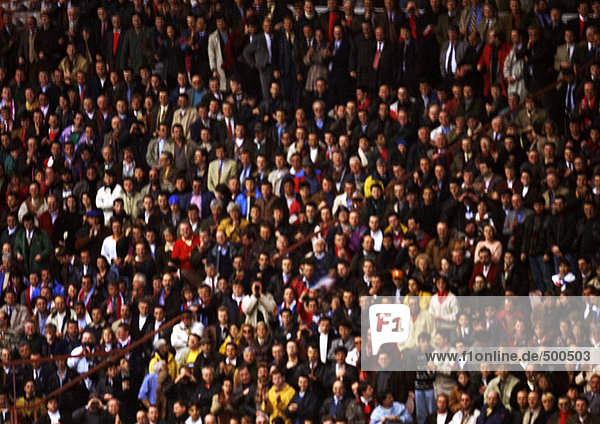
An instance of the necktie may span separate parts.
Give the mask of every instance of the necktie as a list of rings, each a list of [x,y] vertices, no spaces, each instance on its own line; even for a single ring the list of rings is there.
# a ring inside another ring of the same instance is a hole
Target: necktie
[[[333,42],[333,31],[335,23],[337,19],[337,13],[333,12],[330,12],[329,15],[328,37],[328,39],[329,43]]]
[[[83,86],[80,85],[80,100],[81,104],[83,104],[84,96],[84,91]]]
[[[381,43],[378,42],[377,52],[376,53],[374,58],[373,65],[374,70],[378,70],[379,63],[381,54]]]
[[[494,82],[496,78],[497,73],[498,57],[498,49],[495,47],[492,48],[492,53],[490,71],[490,81]]]
[[[409,24],[413,38],[416,40],[418,39],[416,29],[416,23],[415,18],[411,15],[409,18]]]
[[[34,46],[35,42],[35,33],[31,30],[29,34],[28,47],[28,51],[29,59],[30,63],[34,63],[36,60],[36,55]]]
[[[569,84],[567,89],[567,93],[566,106],[567,112],[571,112],[572,108],[571,96],[572,94],[572,86],[573,85]]]
[[[454,53],[454,43],[450,43],[450,49],[447,64],[447,74],[448,76],[452,76],[453,75],[452,68],[452,57]]]
[[[218,182],[220,185],[222,172],[223,162],[221,161],[219,161],[218,174]]]
[[[469,27],[469,34],[473,32],[474,31],[476,27],[477,17],[477,9],[474,7],[473,6]]]
[[[231,119],[230,118],[226,121],[228,121],[227,130],[228,128],[228,133],[229,137],[232,137],[233,135],[233,131]]]
[[[117,46],[120,34],[118,30],[113,32],[113,56],[117,55],[116,54]]]
[[[164,120],[165,111],[163,106],[161,106],[159,115],[158,124],[162,124]]]

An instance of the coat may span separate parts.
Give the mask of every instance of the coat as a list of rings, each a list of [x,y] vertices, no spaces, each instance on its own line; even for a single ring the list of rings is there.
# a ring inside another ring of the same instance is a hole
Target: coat
[[[242,310],[246,316],[246,322],[256,326],[258,322],[258,311],[261,312],[265,320],[267,327],[271,328],[273,323],[271,314],[276,305],[272,295],[268,293],[264,293],[259,297],[257,297],[253,294],[245,296],[242,301]]]
[[[515,78],[515,82],[506,82],[507,97],[516,93],[522,100],[527,93],[524,77],[524,60],[517,57],[517,48],[513,46],[505,59],[503,67],[503,75],[507,78],[511,76]]]
[[[148,53],[152,48],[150,39],[145,34],[143,30],[137,31],[133,28],[128,31],[125,34],[121,55],[121,63],[124,68],[132,68],[135,74],[138,74],[141,67],[147,65],[148,61],[147,59]]]
[[[441,48],[440,51],[439,61],[440,71],[443,78],[447,78],[447,58],[448,50],[450,47],[450,41],[446,41]],[[454,48],[455,50],[455,60],[458,68],[463,61],[467,52],[468,44],[461,40],[456,41]]]
[[[231,176],[235,176],[237,172],[237,165],[235,161],[231,159],[227,158],[224,161],[224,162],[220,180],[219,179],[219,161],[216,159],[210,163],[208,168],[207,187],[209,191],[214,192],[216,186],[220,183],[227,184],[228,180]]]
[[[481,66],[484,78],[484,96],[489,96],[491,84],[493,83],[490,73],[491,61],[493,48],[491,44],[486,44],[480,57],[478,65]],[[495,81],[500,81],[502,86],[503,92],[506,93],[506,87],[504,75],[504,62],[512,47],[507,43],[503,43],[498,49],[497,53],[498,57],[497,72],[495,76]]]
[[[52,243],[46,232],[36,228],[34,228],[31,243],[28,245],[26,237],[26,232],[24,228],[17,236],[15,240],[14,249],[15,255],[21,254],[23,257],[23,265],[27,273],[36,272],[41,272],[41,270],[47,268],[49,264],[50,256],[52,252]],[[39,262],[34,259],[38,255],[42,256]]]
[[[487,404],[484,404],[481,410],[483,411],[478,417],[476,423],[479,424],[508,424],[510,419],[510,413],[500,402],[492,411],[488,417],[486,413],[487,408]]]
[[[225,90],[227,86],[227,80],[225,72],[223,68],[223,61],[224,53],[221,49],[221,44],[219,32],[220,31],[216,30],[212,33],[211,33],[208,39],[208,55],[210,68],[212,72],[217,72],[219,80],[221,90]]]
[[[309,49],[303,59],[304,65],[308,67],[308,72],[306,78],[306,82],[305,89],[308,91],[315,91],[315,87],[317,79],[322,78],[327,78],[328,71],[327,64],[327,59],[324,55],[328,48],[326,43],[319,46],[318,45],[313,49]]]

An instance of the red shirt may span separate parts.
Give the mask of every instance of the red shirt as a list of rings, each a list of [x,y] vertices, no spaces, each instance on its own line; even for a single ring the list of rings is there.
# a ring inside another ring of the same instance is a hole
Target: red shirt
[[[194,235],[191,244],[189,245],[180,238],[174,243],[172,254],[172,258],[179,260],[181,269],[190,269],[192,268],[189,263],[189,259],[192,251],[195,246],[199,245],[200,242],[199,237]]]

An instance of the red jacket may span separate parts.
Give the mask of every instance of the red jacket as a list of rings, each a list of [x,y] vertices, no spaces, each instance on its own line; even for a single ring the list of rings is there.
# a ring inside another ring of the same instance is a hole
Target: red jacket
[[[188,246],[188,244],[184,242],[182,238],[179,238],[174,244],[172,254],[172,259],[178,259],[180,264],[180,269],[192,269],[192,267],[189,263],[190,256],[192,251],[194,247],[200,244],[199,236],[194,235],[192,239],[192,243]]]
[[[480,66],[484,76],[484,94],[486,97],[490,95],[490,90],[491,82],[489,69],[491,65],[492,45],[486,44],[484,47],[482,54],[478,63],[478,69]],[[501,76],[501,81],[503,94],[506,95],[506,90],[505,77],[503,73],[504,63],[511,49],[511,45],[508,43],[503,43],[498,50],[498,65]]]
[[[492,287],[494,286],[496,274],[499,272],[500,268],[499,264],[491,263],[486,279],[486,282]],[[483,263],[479,263],[474,266],[471,277],[469,283],[469,292],[473,292],[475,277],[479,274],[483,274]]]

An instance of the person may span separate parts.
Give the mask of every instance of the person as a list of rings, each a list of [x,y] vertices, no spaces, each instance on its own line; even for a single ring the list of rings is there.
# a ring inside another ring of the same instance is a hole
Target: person
[[[263,387],[262,400],[262,409],[270,415],[272,424],[276,418],[282,418],[286,424],[290,424],[291,420],[286,416],[286,410],[296,392],[285,380],[285,378],[280,370],[276,369],[271,373],[272,383],[273,384],[270,389]]]
[[[378,402],[379,404],[371,414],[371,422],[374,424],[380,424],[388,421],[395,422],[400,422],[404,424],[412,423],[412,418],[402,403],[394,401],[394,398],[391,392],[385,392],[380,395]]]

